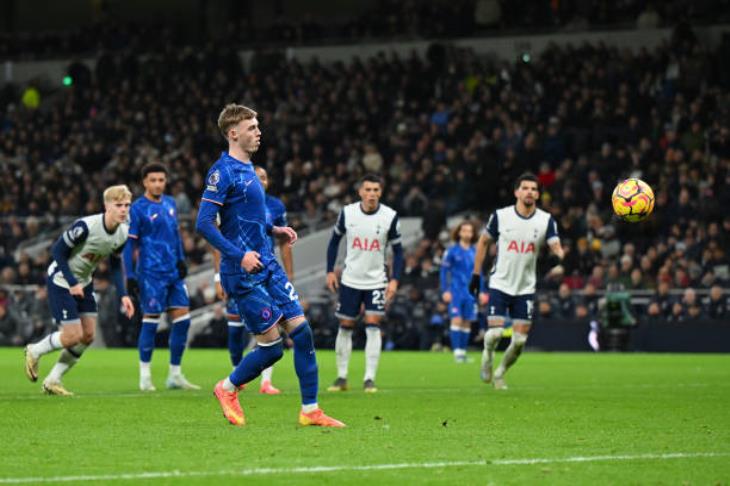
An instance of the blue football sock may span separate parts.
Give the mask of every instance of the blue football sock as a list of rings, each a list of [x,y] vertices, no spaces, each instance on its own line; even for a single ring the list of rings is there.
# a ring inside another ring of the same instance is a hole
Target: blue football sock
[[[191,323],[189,314],[186,314],[172,323],[169,338],[170,360],[171,365],[179,366],[186,346],[189,328]]]
[[[460,349],[462,349],[466,350],[468,347],[470,335],[470,330],[464,329],[463,329],[459,332],[460,336]]]
[[[452,350],[459,349],[461,349],[461,332],[452,327],[451,329],[450,327],[450,334],[449,332],[451,345]]]
[[[283,347],[281,339],[274,343],[263,345],[259,344],[256,348],[245,356],[229,376],[230,381],[237,387],[238,387],[251,381],[260,375],[262,371],[277,362],[283,355]]]
[[[243,356],[245,331],[243,325],[237,325],[235,326],[228,324],[228,333],[227,337],[228,347],[231,362],[234,367],[238,366]]]
[[[299,381],[303,406],[317,403],[318,385],[318,370],[312,332],[308,322],[304,321],[289,335],[293,342],[295,368]]]
[[[148,319],[143,321],[138,338],[138,346],[140,361],[148,364],[151,360],[155,345],[155,338],[158,326],[158,318],[153,319]]]

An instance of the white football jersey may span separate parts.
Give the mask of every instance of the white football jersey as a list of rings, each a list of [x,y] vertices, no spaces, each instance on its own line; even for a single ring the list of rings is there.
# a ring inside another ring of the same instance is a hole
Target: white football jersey
[[[363,290],[370,290],[384,287],[388,280],[386,272],[386,250],[387,244],[397,244],[401,242],[400,225],[396,211],[382,203],[372,214],[364,213],[359,202],[346,205],[341,211],[334,229],[335,234],[346,236],[346,254],[344,268],[341,281],[345,285],[352,288]]]
[[[103,221],[104,213],[84,217],[76,221],[63,233],[62,237],[66,245],[72,249],[68,262],[71,271],[81,285],[86,287],[92,280],[92,275],[101,260],[115,253],[119,253],[127,240],[129,226],[125,223],[120,224],[112,234],[107,231]],[[49,266],[48,273],[54,284],[64,288],[70,287],[55,259]]]
[[[559,237],[556,222],[549,213],[538,208],[528,219],[518,214],[514,204],[497,210],[491,215],[483,231],[492,239],[497,242],[497,254],[489,278],[489,287],[513,296],[535,293],[536,283],[536,266],[539,251],[543,244],[559,241]]]

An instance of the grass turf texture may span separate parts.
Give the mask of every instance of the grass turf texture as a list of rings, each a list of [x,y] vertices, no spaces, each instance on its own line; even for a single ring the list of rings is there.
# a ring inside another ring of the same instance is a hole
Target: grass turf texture
[[[730,355],[567,354],[526,352],[507,376],[509,391],[498,392],[478,381],[479,354],[470,353],[476,362],[457,366],[448,354],[418,353],[383,353],[377,383],[381,391],[373,395],[362,393],[363,353],[353,353],[349,392],[329,393],[324,390],[335,377],[333,352],[319,352],[321,404],[327,413],[347,423],[347,430],[330,430],[297,426],[299,395],[290,352],[275,368],[274,382],[285,393],[274,397],[258,395],[258,379],[240,397],[250,424],[240,429],[227,424],[211,392],[214,383],[229,371],[226,351],[189,349],[184,360],[187,378],[205,387],[201,392],[165,391],[168,351],[157,351],[153,364],[153,380],[161,391],[145,395],[138,391],[137,351],[90,349],[64,382],[77,397],[46,397],[22,375],[22,349],[0,349],[0,485],[10,479],[91,476],[96,482],[165,482],[202,484],[233,480],[259,483],[338,484],[345,482],[412,483],[523,484],[527,483],[622,484],[654,483],[727,484],[730,478]],[[412,466],[377,470],[291,471],[291,468],[370,466],[405,463]],[[41,377],[46,375],[58,355],[52,353],[41,360]],[[546,459],[538,464],[508,464],[513,459]],[[669,457],[676,453],[711,453],[715,456]],[[254,467],[277,469],[269,475],[252,471]],[[162,473],[143,478],[145,472]],[[438,462],[467,464],[433,465]]]

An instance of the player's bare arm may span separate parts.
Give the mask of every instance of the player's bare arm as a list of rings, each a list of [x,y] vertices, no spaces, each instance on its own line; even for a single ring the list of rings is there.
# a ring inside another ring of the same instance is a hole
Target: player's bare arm
[[[276,238],[286,242],[291,246],[294,245],[298,238],[296,231],[290,227],[286,227],[272,226],[272,233]]]

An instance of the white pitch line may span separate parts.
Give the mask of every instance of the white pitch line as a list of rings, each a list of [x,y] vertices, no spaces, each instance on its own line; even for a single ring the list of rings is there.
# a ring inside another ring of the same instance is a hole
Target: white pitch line
[[[730,456],[730,452],[679,452],[677,453],[655,453],[585,456],[577,456],[558,458],[539,458],[505,459],[470,461],[452,461],[417,463],[400,463],[384,464],[300,467],[282,468],[262,468],[236,469],[213,471],[182,471],[178,470],[149,472],[91,475],[36,477],[12,477],[0,478],[0,484],[48,483],[60,482],[105,481],[180,478],[227,476],[292,475],[304,474],[411,469],[437,469],[442,468],[527,465],[546,464],[635,461],[725,457]]]
[[[722,387],[730,386],[730,383],[718,383],[714,384],[702,383],[677,383],[673,384],[623,384],[615,385],[595,384],[555,386],[535,385],[521,385],[516,389],[528,391],[541,390],[592,390],[599,389],[604,390],[609,388],[616,389],[664,389]],[[187,392],[183,394],[174,391],[157,393],[147,392],[136,392],[118,393],[114,392],[104,393],[95,392],[76,395],[70,399],[100,398],[105,399],[130,398],[167,398],[181,396],[209,396],[204,392]],[[479,382],[474,385],[461,387],[442,387],[384,388],[379,388],[378,393],[390,394],[397,393],[416,393],[429,394],[447,392],[455,392],[477,394],[483,394],[485,390],[490,389]],[[35,400],[51,400],[55,398],[39,393],[24,395],[0,395],[0,402]],[[294,392],[284,390],[285,394]]]

